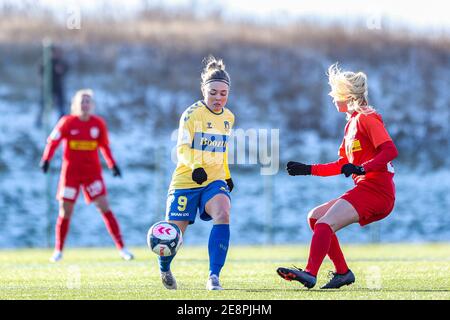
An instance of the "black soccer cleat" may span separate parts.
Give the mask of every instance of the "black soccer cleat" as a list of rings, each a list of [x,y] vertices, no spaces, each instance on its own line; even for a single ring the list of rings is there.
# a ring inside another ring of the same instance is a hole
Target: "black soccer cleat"
[[[352,271],[350,269],[344,274],[340,274],[333,272],[330,271],[329,276],[330,274],[330,281],[326,284],[321,287],[321,289],[338,289],[343,286],[345,285],[349,285],[355,282],[355,277]]]
[[[288,281],[290,281],[294,280],[299,282],[303,284],[306,288],[310,289],[314,287],[316,283],[316,277],[315,277],[309,273],[301,269],[294,266],[294,268],[289,268],[279,267],[277,270],[278,275],[284,279]]]

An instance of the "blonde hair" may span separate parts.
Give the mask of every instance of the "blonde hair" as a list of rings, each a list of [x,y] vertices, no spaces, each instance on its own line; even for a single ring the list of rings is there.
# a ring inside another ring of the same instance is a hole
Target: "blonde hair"
[[[376,111],[373,107],[368,105],[368,86],[366,73],[360,72],[342,71],[339,67],[337,62],[328,68],[329,83],[331,87],[331,91],[329,95],[338,101],[347,101],[347,104],[350,111],[355,111],[362,114],[369,114]]]
[[[225,65],[222,59],[217,59],[211,55],[204,59],[203,60],[204,66],[203,70],[201,74],[202,83],[201,84],[202,86],[212,81],[220,81],[226,83],[230,86],[230,79],[229,75],[225,69]]]
[[[81,89],[76,92],[72,99],[71,106],[71,114],[74,115],[80,115],[81,113],[81,104],[83,96],[88,95],[91,99],[91,103],[94,104],[93,97],[93,90],[89,89]]]

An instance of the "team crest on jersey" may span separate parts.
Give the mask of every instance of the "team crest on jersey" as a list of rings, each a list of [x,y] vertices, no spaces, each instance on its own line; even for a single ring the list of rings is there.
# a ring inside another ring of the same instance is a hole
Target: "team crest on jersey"
[[[95,139],[98,138],[100,131],[98,127],[92,127],[90,130],[90,134],[91,138]]]
[[[208,129],[212,129],[212,123],[211,122],[207,122],[207,127]]]
[[[230,128],[230,123],[228,121],[224,121],[224,128],[227,130],[231,129]]]

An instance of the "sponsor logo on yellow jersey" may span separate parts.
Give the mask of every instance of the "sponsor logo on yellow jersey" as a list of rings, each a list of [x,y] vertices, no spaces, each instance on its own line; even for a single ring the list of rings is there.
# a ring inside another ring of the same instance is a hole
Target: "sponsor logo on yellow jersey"
[[[210,134],[202,132],[195,132],[194,139],[192,143],[192,148],[198,150],[214,152],[225,152],[226,150],[228,139],[228,135],[216,134]]]

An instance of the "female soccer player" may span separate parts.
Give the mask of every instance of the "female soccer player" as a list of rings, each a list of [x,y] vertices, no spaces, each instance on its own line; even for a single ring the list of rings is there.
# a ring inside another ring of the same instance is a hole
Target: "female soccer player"
[[[339,230],[353,223],[359,222],[363,226],[382,219],[389,215],[393,209],[395,200],[395,188],[393,180],[394,172],[391,162],[399,154],[391,138],[385,128],[381,117],[374,108],[368,105],[368,93],[367,78],[365,74],[360,72],[341,71],[335,63],[328,70],[329,82],[331,89],[330,95],[333,99],[338,111],[347,114],[347,122],[344,133],[344,138],[339,150],[339,159],[333,163],[308,165],[292,161],[287,164],[287,170],[290,176],[299,175],[332,176],[342,173],[348,178],[351,174],[356,186],[338,198],[321,205],[311,210],[308,215],[308,220],[313,233],[308,262],[305,270],[280,267],[276,271],[281,277],[289,281],[294,280],[298,281],[308,288],[315,287],[317,274],[325,256],[328,254],[336,269],[332,274],[332,279],[321,289],[332,289],[351,284],[355,281],[355,276],[347,265],[335,233]]]
[[[234,116],[229,109],[225,108],[230,88],[230,79],[222,60],[217,60],[213,56],[205,60],[206,65],[201,75],[201,89],[204,99],[195,103],[185,110],[180,119],[177,147],[178,164],[173,174],[168,194],[166,216],[166,220],[177,225],[184,234],[188,225],[194,223],[198,210],[203,221],[213,220],[213,226],[210,234],[208,246],[209,258],[209,276],[206,287],[209,290],[222,290],[219,280],[220,272],[225,262],[228,249],[230,236],[229,219],[231,205],[229,192],[234,188],[227,162],[227,145],[230,133],[234,123]],[[177,289],[176,281],[170,269],[171,262],[175,255],[168,257],[159,257],[159,263],[162,281],[166,289]]]
[[[59,214],[56,225],[55,250],[50,260],[56,262],[62,259],[65,239],[67,235],[71,218],[80,187],[82,187],[86,203],[94,202],[101,214],[108,230],[113,239],[121,257],[126,260],[134,259],[132,253],[125,248],[118,223],[109,206],[106,194],[106,188],[102,176],[102,171],[98,151],[100,150],[114,176],[121,176],[121,173],[113,158],[109,145],[107,128],[105,122],[101,117],[93,115],[94,103],[92,90],[86,89],[77,92],[72,99],[71,114],[61,118],[49,137],[41,161],[41,168],[45,174],[48,170],[50,162],[60,142],[64,140],[64,153],[57,197],[59,201]]]

